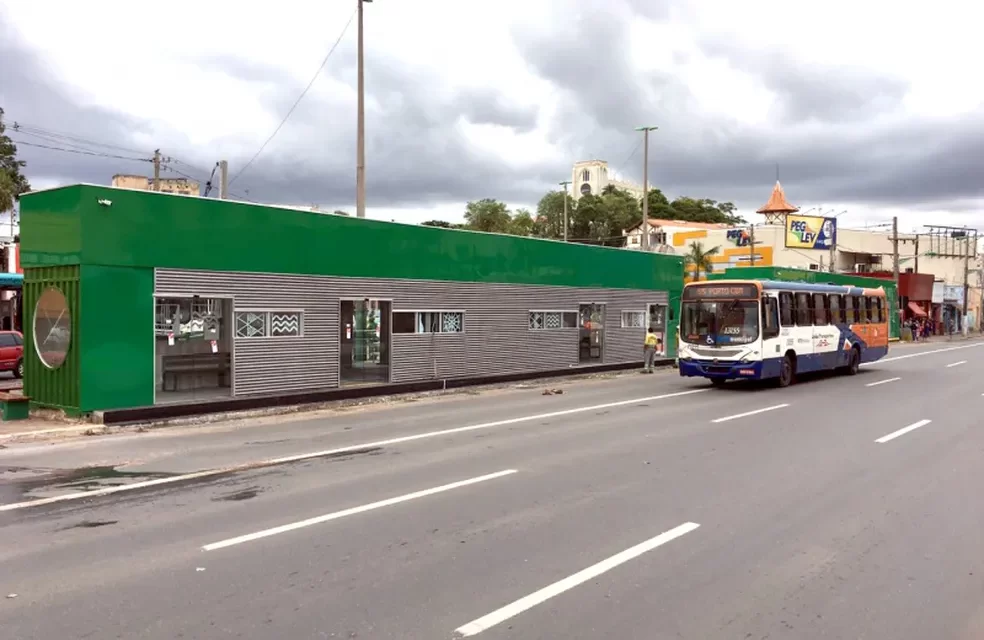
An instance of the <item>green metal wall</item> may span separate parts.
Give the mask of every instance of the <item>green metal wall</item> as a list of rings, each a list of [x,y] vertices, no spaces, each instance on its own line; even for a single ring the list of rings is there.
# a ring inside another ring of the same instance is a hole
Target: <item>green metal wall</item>
[[[80,413],[80,364],[82,359],[80,345],[83,339],[79,330],[80,310],[80,282],[78,266],[26,268],[23,288],[24,302],[24,393],[38,406],[62,409],[71,414]],[[34,345],[34,313],[37,302],[43,292],[51,286],[60,290],[65,297],[71,314],[70,325],[71,337],[66,359],[57,369],[50,369],[41,362]]]
[[[667,290],[679,286],[682,272],[682,257],[493,234],[389,223],[219,200],[79,185],[28,194],[22,198],[22,263],[29,266],[65,260],[109,266],[171,268],[498,283]],[[81,231],[81,244],[75,237]]]
[[[83,340],[81,354],[80,407],[83,412],[109,409],[152,405],[154,397],[155,358],[153,329],[154,315],[154,274],[153,269],[81,265],[82,310],[79,325]]]
[[[889,330],[891,339],[899,339],[901,335],[901,320],[898,311],[898,298],[896,284],[892,280],[826,272],[780,267],[731,267],[722,272],[708,274],[708,280],[739,279],[792,281],[819,284],[850,285],[873,289],[884,288],[891,310]]]

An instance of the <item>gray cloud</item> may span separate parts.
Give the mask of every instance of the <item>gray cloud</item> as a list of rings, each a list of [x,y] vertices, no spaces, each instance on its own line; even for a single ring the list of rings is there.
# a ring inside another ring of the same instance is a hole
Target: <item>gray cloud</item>
[[[741,44],[729,39],[704,37],[700,42],[703,53],[726,60],[732,67],[758,77],[767,89],[779,98],[782,121],[788,124],[812,120],[827,123],[836,123],[869,119],[875,115],[899,109],[909,89],[909,84],[905,79],[867,69],[859,66],[798,64],[781,50]]]
[[[534,202],[557,177],[551,167],[525,166],[520,171],[476,150],[455,129],[458,122],[498,126],[525,133],[536,127],[540,108],[514,100],[492,88],[455,90],[443,86],[439,75],[407,67],[398,61],[371,54],[367,55],[367,179],[369,207],[422,207],[492,196],[512,202]],[[256,200],[352,208],[355,188],[355,94],[325,80],[341,81],[353,88],[355,83],[354,51],[343,44],[281,132],[251,167],[232,186],[232,191]],[[28,119],[31,125],[77,133],[90,140],[109,141],[124,147],[132,146],[135,132],[154,140],[164,153],[182,160],[170,166],[204,182],[217,159],[228,158],[232,176],[251,158],[259,143],[245,145],[240,138],[219,139],[207,148],[193,146],[182,132],[101,108],[79,106],[70,94],[45,72],[43,59],[20,44],[16,34],[0,13],[3,60],[15,62],[0,67],[0,85],[9,120]],[[148,173],[149,168],[136,162],[55,152],[23,146],[20,153],[28,162],[28,175],[47,180],[107,183],[114,172]],[[251,85],[273,122],[279,122],[304,88],[304,82],[265,65],[222,56],[196,61],[201,67],[224,73]],[[22,135],[17,138],[42,143],[50,143]]]
[[[747,212],[766,202],[778,163],[789,197],[798,204],[840,201],[871,205],[902,205],[924,208],[954,206],[984,197],[984,185],[974,171],[984,153],[984,111],[941,120],[903,115],[898,108],[909,87],[903,80],[862,69],[801,66],[779,52],[750,52],[704,39],[702,44],[709,56],[727,56],[731,64],[757,77],[779,97],[780,112],[770,125],[756,128],[722,116],[701,115],[683,78],[637,73],[616,43],[625,41],[632,16],[622,4],[588,0],[583,14],[561,16],[558,23],[539,31],[517,30],[513,37],[534,71],[564,93],[566,106],[555,123],[556,139],[582,158],[603,156],[631,178],[641,179],[641,152],[623,163],[624,154],[638,145],[637,124],[656,124],[661,129],[651,137],[650,180],[671,195],[688,195],[735,201]],[[602,13],[602,5],[613,7]]]
[[[727,117],[702,115],[684,77],[637,71],[629,60],[626,45],[631,21],[642,15],[655,20],[670,16],[677,0],[579,0],[578,11],[557,11],[557,20],[515,31],[512,38],[533,71],[561,92],[560,110],[547,125],[549,138],[569,155],[551,162],[514,166],[474,148],[455,128],[461,122],[497,126],[521,132],[533,130],[542,116],[538,106],[494,87],[460,89],[446,86],[440,75],[370,52],[367,61],[367,182],[370,207],[424,207],[485,197],[532,203],[568,174],[572,160],[600,156],[630,178],[641,179],[638,125],[653,124],[661,128],[651,137],[650,180],[672,196],[685,195],[735,201],[747,212],[766,202],[778,163],[790,200],[804,206],[833,201],[969,211],[984,193],[975,169],[984,154],[984,112],[946,119],[905,117],[897,108],[908,87],[902,80],[864,70],[805,67],[772,52],[746,52],[737,45],[702,41],[703,50],[756,77],[778,97],[779,110],[770,126],[752,127]],[[146,140],[188,163],[173,166],[204,181],[217,159],[227,158],[234,176],[293,103],[312,69],[304,68],[295,76],[265,65],[223,56],[195,62],[249,84],[270,117],[253,143],[236,136],[217,140],[206,148],[192,144],[176,122],[168,125],[80,103],[51,73],[38,53],[26,49],[0,12],[0,104],[12,119],[134,149],[104,151],[130,157],[149,156]],[[261,201],[352,208],[355,178],[355,60],[351,43],[338,49],[315,86],[265,152],[232,188]],[[112,173],[149,171],[146,163],[78,155],[21,147],[30,178],[107,183]],[[19,139],[57,146],[49,141],[15,134]]]

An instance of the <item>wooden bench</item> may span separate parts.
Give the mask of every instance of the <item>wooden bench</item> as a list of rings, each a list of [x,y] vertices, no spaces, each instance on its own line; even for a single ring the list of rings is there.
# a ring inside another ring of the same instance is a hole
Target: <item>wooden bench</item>
[[[231,369],[231,354],[227,352],[219,353],[189,354],[162,356],[163,391],[169,390],[176,391],[178,386],[178,377],[183,374],[214,373],[218,374],[219,380],[219,386],[226,386],[226,381]],[[168,389],[168,378],[172,381],[171,389]]]
[[[30,398],[27,396],[5,392],[0,392],[0,418],[4,421],[22,420],[28,418],[30,413]]]

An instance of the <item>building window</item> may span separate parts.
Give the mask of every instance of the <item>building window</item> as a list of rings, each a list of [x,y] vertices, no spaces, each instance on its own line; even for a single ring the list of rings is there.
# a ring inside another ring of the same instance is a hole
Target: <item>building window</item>
[[[235,338],[277,337],[302,337],[303,312],[298,311],[270,311],[236,310],[235,315]]]
[[[270,335],[276,337],[296,337],[301,335],[301,313],[297,312],[271,312],[269,317],[270,331]]]
[[[584,169],[582,172],[582,181],[586,182],[590,181],[590,173],[588,169]]]
[[[392,315],[393,324],[392,329],[393,333],[402,334],[455,333],[462,333],[464,329],[464,313],[447,311],[394,311]]]
[[[553,311],[530,311],[528,317],[528,328],[531,330],[548,330],[570,328],[577,328],[577,316],[576,312]]]
[[[441,314],[441,332],[446,333],[461,333],[463,329],[463,313],[459,312],[447,312]]]
[[[645,317],[646,315],[644,311],[621,311],[621,328],[645,328]]]

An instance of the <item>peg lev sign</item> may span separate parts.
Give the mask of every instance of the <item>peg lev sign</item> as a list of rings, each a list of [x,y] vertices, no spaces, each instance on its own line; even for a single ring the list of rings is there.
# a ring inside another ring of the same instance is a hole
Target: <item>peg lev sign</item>
[[[832,217],[821,217],[794,215],[787,215],[785,225],[785,244],[786,248],[825,250],[833,248],[836,244],[836,219]]]

